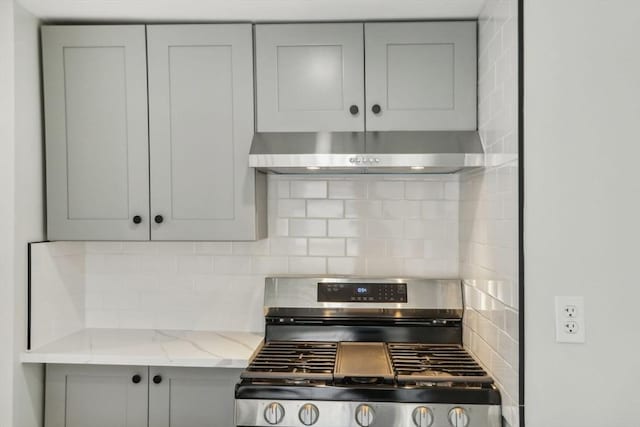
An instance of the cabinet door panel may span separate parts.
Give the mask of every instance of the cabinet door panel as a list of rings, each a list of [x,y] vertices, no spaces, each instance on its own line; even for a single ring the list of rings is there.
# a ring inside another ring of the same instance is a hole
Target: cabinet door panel
[[[364,115],[360,113],[354,115],[349,110],[353,104],[362,111],[364,101],[362,24],[294,24],[272,25],[256,25],[257,119],[259,131],[362,131],[364,127]]]
[[[148,37],[151,189],[151,212],[153,216],[162,214],[164,222],[152,225],[152,240],[248,240],[256,238],[255,185],[255,172],[248,167],[248,156],[253,130],[253,75],[251,26],[247,24],[234,25],[204,25],[148,26]]]
[[[148,153],[145,44],[144,26],[57,26],[43,28],[43,64],[46,129],[48,235],[49,240],[87,240],[92,239],[145,240],[149,239],[148,204]],[[134,215],[142,216],[143,222],[136,225],[132,220]]]
[[[427,23],[373,23],[365,25],[367,109],[367,130],[375,131],[396,130],[476,130],[476,22],[432,22]],[[377,114],[371,111],[374,104],[381,106],[381,112]]]
[[[47,365],[45,423],[45,427],[146,427],[148,406],[148,368],[124,366],[120,367],[106,366],[62,365]],[[134,375],[140,375],[140,382],[136,384],[131,380]]]
[[[150,368],[150,379],[159,374],[163,380],[160,384],[150,383],[150,398],[149,423],[150,427],[234,427],[234,387],[239,378],[240,370],[231,369],[175,368]]]

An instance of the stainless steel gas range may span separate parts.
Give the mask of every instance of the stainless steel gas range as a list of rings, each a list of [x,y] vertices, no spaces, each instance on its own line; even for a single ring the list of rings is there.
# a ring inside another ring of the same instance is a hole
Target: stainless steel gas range
[[[266,279],[265,292],[266,334],[264,342],[242,374],[235,391],[236,426],[389,427],[501,427],[500,396],[491,378],[462,346],[462,286],[458,280],[291,277]]]

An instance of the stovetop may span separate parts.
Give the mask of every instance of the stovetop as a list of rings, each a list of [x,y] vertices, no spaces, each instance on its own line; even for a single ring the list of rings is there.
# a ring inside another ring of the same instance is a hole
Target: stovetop
[[[494,382],[467,351],[459,345],[426,344],[422,343],[360,343],[296,341],[271,341],[264,344],[241,376],[245,383],[274,384],[316,384],[341,386],[385,384],[401,387],[417,388],[422,387],[448,387],[489,388]],[[388,370],[384,365],[366,369],[375,356],[388,359]],[[360,365],[360,369],[350,365],[345,373],[341,368],[348,363]],[[361,347],[363,354],[356,353]]]

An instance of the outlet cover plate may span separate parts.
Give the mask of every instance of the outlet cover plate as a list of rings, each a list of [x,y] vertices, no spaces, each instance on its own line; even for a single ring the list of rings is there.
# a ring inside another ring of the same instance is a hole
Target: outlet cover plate
[[[580,296],[555,296],[555,303],[556,343],[585,343],[585,318],[584,297]]]

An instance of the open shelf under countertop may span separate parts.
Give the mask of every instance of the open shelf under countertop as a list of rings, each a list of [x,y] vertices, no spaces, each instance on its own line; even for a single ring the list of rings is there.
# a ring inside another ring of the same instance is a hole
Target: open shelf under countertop
[[[21,359],[23,363],[78,364],[166,366],[189,367],[242,368],[247,366],[250,359],[263,340],[262,334],[249,332],[221,331],[148,330],[136,329],[83,329],[41,347],[24,352]]]

